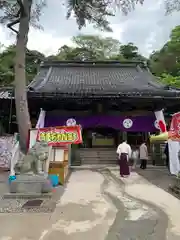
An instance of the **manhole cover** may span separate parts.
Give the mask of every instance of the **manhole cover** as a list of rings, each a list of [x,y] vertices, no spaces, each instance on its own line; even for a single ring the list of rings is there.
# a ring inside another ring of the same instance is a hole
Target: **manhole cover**
[[[25,208],[29,208],[38,207],[42,204],[43,200],[30,200],[28,201],[21,207]]]

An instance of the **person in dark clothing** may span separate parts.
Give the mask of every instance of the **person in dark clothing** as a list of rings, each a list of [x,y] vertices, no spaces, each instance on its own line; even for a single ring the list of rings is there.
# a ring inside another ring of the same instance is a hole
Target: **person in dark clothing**
[[[166,165],[169,170],[169,147],[167,142],[164,150],[164,154],[166,155]]]

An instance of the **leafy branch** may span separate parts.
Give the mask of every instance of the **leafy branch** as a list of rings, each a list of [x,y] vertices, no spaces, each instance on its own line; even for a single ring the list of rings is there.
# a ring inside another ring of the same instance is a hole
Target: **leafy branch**
[[[2,13],[0,17],[0,24],[7,25],[7,27],[13,31],[14,33],[18,34],[18,31],[13,27],[16,25],[20,23],[20,19],[25,17],[28,15],[27,14],[24,7],[23,0],[10,1],[6,0],[1,0],[0,3],[0,12]],[[41,25],[39,25],[39,22],[41,14],[42,8],[46,6],[46,2],[43,0],[38,1],[40,2],[33,2],[33,5],[31,9],[30,18],[30,25],[34,27],[39,29],[43,29]]]

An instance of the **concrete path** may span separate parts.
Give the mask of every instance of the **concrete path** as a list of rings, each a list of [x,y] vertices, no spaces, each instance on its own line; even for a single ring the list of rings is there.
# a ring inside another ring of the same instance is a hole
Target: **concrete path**
[[[94,239],[103,240],[180,240],[180,201],[165,191],[154,185],[138,174],[134,172],[129,178],[121,180],[119,176],[119,172],[115,169],[95,169],[93,170],[84,170],[74,171],[70,178],[65,191],[58,203],[55,211],[52,215],[48,214],[28,214],[22,215],[18,214],[10,215],[4,214],[0,216],[0,240],[56,240],[60,239],[67,240],[90,240]]]
[[[123,179],[124,187],[124,193],[137,199],[139,199],[144,202],[148,203],[149,207],[152,204],[159,212],[158,216],[160,217],[160,221],[156,222],[160,225],[163,221],[164,222],[164,226],[167,225],[165,231],[166,229],[166,233],[164,238],[158,238],[161,239],[167,239],[165,238],[172,240],[180,239],[180,200],[179,200],[173,196],[163,189],[160,188],[155,185],[152,184],[148,181],[138,174],[134,172],[135,173],[132,173],[130,178],[126,179]],[[113,174],[118,178],[119,178],[119,174],[118,173],[114,171]],[[160,179],[161,175],[159,175]]]

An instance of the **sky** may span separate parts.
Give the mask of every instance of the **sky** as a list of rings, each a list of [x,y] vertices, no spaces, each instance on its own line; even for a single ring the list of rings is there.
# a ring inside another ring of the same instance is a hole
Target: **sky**
[[[43,8],[40,24],[43,26],[44,30],[39,30],[31,28],[29,33],[28,48],[33,50],[37,50],[47,55],[51,55],[57,53],[58,49],[65,44],[72,46],[71,38],[79,34],[85,34],[100,35],[106,37],[111,37],[119,40],[123,45],[129,42],[133,42],[138,47],[141,54],[147,57],[154,50],[160,49],[169,38],[170,32],[175,26],[180,24],[180,13],[176,12],[168,16],[165,15],[165,11],[164,0],[145,0],[144,6],[137,5],[135,10],[125,16],[118,10],[116,12],[116,16],[109,18],[110,23],[113,30],[111,33],[103,32],[94,29],[92,25],[88,25],[79,32],[75,19],[72,16],[68,21],[66,18],[66,9],[61,0],[47,0],[47,7]],[[7,47],[15,41],[15,36],[6,28],[0,25],[0,43]]]

